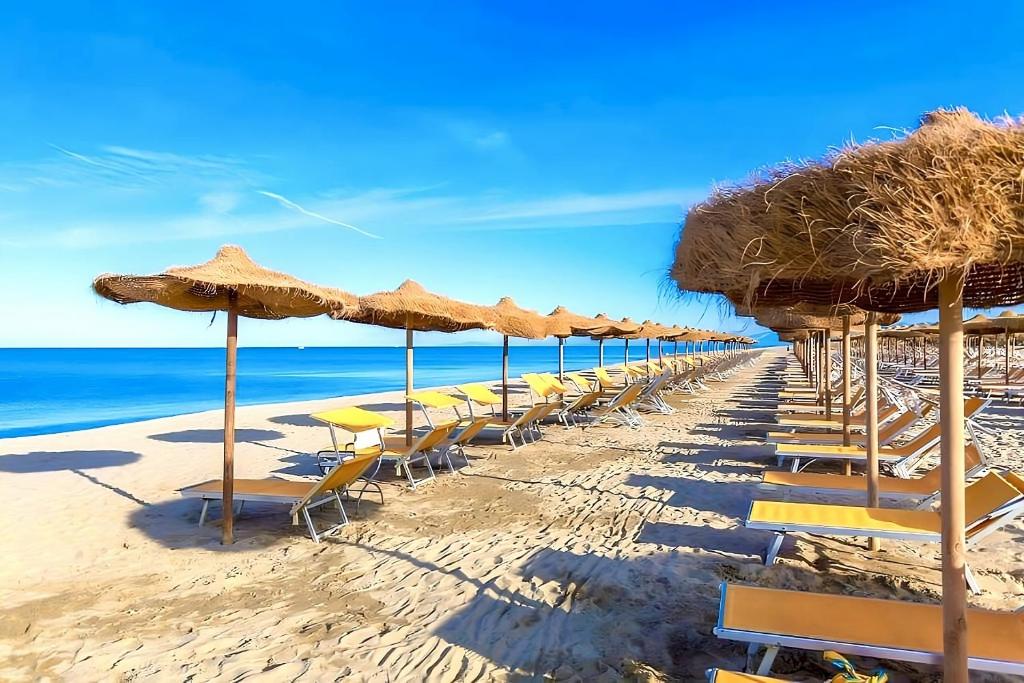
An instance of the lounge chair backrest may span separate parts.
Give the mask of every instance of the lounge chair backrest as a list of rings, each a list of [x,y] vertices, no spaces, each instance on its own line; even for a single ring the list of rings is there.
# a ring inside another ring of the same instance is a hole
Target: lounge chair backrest
[[[568,412],[577,412],[593,406],[603,395],[601,391],[596,391],[594,392],[585,393],[576,398],[568,408]]]
[[[375,453],[360,455],[348,460],[344,460],[311,486],[309,491],[302,500],[295,504],[292,509],[292,514],[296,513],[306,504],[319,495],[342,488],[350,484],[360,477],[379,456]]]
[[[968,485],[965,490],[965,528],[969,531],[989,518],[998,514],[1005,507],[1024,498],[1024,493],[997,472],[990,472],[983,477]]]
[[[602,367],[594,368],[594,372],[601,386],[606,387],[613,387],[618,385],[611,377],[607,370]]]
[[[545,399],[556,392],[553,386],[538,375],[533,373],[523,373],[522,378],[527,384],[530,390],[538,396]]]
[[[514,420],[511,426],[516,427],[529,424],[537,420],[543,412],[555,406],[555,404],[545,404],[541,403],[533,406],[519,417]]]
[[[482,405],[496,405],[502,402],[501,396],[492,391],[487,387],[481,384],[472,383],[457,385],[456,389],[466,396],[469,400]]]
[[[645,385],[639,384],[631,384],[614,397],[607,407],[610,410],[612,410],[627,406],[636,401],[639,396],[645,387]]]
[[[984,464],[979,450],[974,442],[965,445],[965,475],[969,477],[979,469]],[[932,490],[939,491],[941,486],[942,469],[940,465],[931,469],[920,478],[920,481],[934,487]]]
[[[593,389],[593,383],[578,372],[569,372],[564,374],[569,380],[573,382],[579,387],[581,391],[589,391]]]
[[[989,399],[978,397],[971,397],[964,400],[964,411],[965,419],[971,419],[981,412],[991,403],[991,399]]]
[[[557,393],[564,394],[569,390],[557,377],[550,373],[539,373],[539,376],[553,387]]]
[[[907,410],[894,419],[879,428],[879,438],[884,442],[890,441],[900,434],[904,432],[920,419],[920,416],[910,410]]]
[[[475,419],[455,436],[452,440],[452,444],[464,445],[469,443],[474,438],[490,423],[491,418],[487,417],[483,417]]]

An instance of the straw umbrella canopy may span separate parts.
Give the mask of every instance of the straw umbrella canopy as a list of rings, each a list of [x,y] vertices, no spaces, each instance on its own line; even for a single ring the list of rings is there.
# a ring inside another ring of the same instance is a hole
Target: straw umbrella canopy
[[[634,333],[639,329],[639,325],[627,319],[620,321],[613,320],[603,313],[598,313],[593,320],[596,326],[590,330],[591,338],[597,339],[599,347],[599,366],[603,366],[604,362],[603,345],[604,339]]]
[[[394,290],[378,292],[367,296],[359,297],[357,308],[331,313],[334,319],[406,330],[406,395],[414,391],[414,332],[444,332],[449,333],[477,329],[490,329],[493,325],[493,313],[486,307],[459,301],[429,291],[415,281],[407,280]],[[406,443],[411,444],[413,433],[413,403],[406,398]]]
[[[673,326],[663,328],[663,333],[659,338],[660,340],[673,342],[673,357],[678,355],[678,344],[680,340],[679,337],[686,333],[686,329],[677,325],[671,325]],[[649,339],[648,344],[647,360],[649,360]]]
[[[963,109],[926,114],[919,128],[897,140],[845,146],[817,162],[781,166],[762,174],[747,186],[724,189],[689,212],[671,273],[681,288],[720,292],[741,286],[746,300],[784,304],[804,301],[827,305],[851,303],[870,311],[903,312],[939,309],[940,410],[942,417],[943,658],[946,681],[967,681],[966,593],[963,549],[965,541],[964,519],[963,306],[983,308],[1024,302],[1024,122],[1017,120],[985,121]]]
[[[557,306],[551,313],[546,316],[546,335],[558,338],[558,357],[559,379],[562,380],[564,376],[564,345],[567,338],[573,336],[589,336],[590,330],[596,328],[598,324],[591,318],[576,314],[561,306]]]
[[[521,308],[509,297],[502,297],[496,305],[490,308],[493,324],[492,329],[503,335],[502,368],[502,420],[508,420],[508,380],[509,336],[530,339],[541,339],[547,336],[548,323],[545,317],[534,311]]]
[[[641,325],[635,322],[630,317],[625,317],[620,321],[611,321],[604,326],[593,330],[590,337],[602,344],[605,339],[619,338],[624,340],[624,362],[628,364],[628,358],[629,340],[641,338],[638,335],[641,330]],[[603,362],[603,352],[601,358]]]
[[[121,304],[147,302],[182,311],[205,312],[226,311],[227,319],[222,495],[223,512],[222,543],[233,544],[233,504],[237,346],[237,316],[272,320],[294,317],[311,317],[334,311],[352,311],[357,305],[357,297],[340,290],[315,285],[286,274],[265,268],[253,262],[241,247],[228,245],[220,248],[212,260],[198,265],[170,268],[162,273],[145,276],[105,274],[94,279],[93,288],[98,295]]]

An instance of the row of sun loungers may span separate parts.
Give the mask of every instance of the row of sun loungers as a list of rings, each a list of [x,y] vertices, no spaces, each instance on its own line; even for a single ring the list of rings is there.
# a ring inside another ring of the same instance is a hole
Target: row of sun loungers
[[[913,408],[889,395],[880,407],[881,461],[891,473],[879,478],[879,495],[884,501],[912,501],[915,509],[797,502],[788,499],[799,494],[866,494],[867,477],[801,471],[813,463],[824,461],[866,462],[863,434],[854,434],[853,446],[841,446],[843,435],[814,429],[837,429],[835,422],[806,420],[789,407],[802,396],[821,406],[823,397],[802,387],[784,389],[788,396],[777,414],[777,423],[792,430],[768,432],[767,442],[774,445],[779,466],[791,461],[789,471],[763,471],[758,489],[784,494],[786,500],[753,500],[744,523],[747,528],[766,530],[774,534],[763,556],[767,565],[776,562],[787,534],[883,538],[939,543],[941,539],[941,514],[931,506],[939,500],[941,471],[936,465],[917,478],[911,478],[938,446],[941,430],[928,403]],[[714,633],[719,637],[748,644],[748,674],[716,669],[708,671],[709,681],[761,683],[777,680],[767,677],[781,647],[825,651],[918,663],[941,664],[942,625],[941,606],[852,596],[809,593],[725,583],[722,587],[719,617]],[[966,445],[966,545],[970,549],[1024,513],[1024,478],[1019,473],[991,469],[976,439]],[[969,665],[972,669],[1024,675],[1024,614],[974,609],[968,612]],[[991,401],[978,396],[964,401],[970,435],[974,421]],[[975,575],[967,568],[967,582],[973,592],[981,590]],[[762,648],[765,653],[758,664],[755,659]],[[863,431],[863,420],[853,425]]]
[[[435,466],[455,473],[457,460],[469,465],[466,447],[487,429],[500,429],[500,439],[515,450],[541,438],[541,424],[551,418],[568,428],[609,424],[641,429],[644,423],[641,411],[664,413],[674,411],[660,394],[672,390],[693,391],[704,372],[723,379],[740,361],[698,357],[636,364],[619,368],[623,379],[617,380],[604,368],[594,368],[592,380],[579,373],[567,373],[575,392],[549,372],[523,375],[533,399],[531,405],[515,408],[504,417],[497,412],[504,399],[483,384],[461,384],[454,388],[454,394],[437,391],[417,391],[406,397],[421,410],[427,425],[411,438],[384,433],[394,421],[380,413],[353,406],[312,414],[311,418],[327,426],[332,444],[314,454],[323,476],[314,482],[277,479],[235,479],[233,497],[240,511],[246,502],[288,504],[294,525],[301,516],[314,543],[348,523],[342,499],[360,503],[367,491],[374,491],[384,503],[383,489],[376,478],[383,468],[390,467],[414,489],[436,478]],[[200,526],[207,520],[210,502],[222,500],[222,481],[213,480],[179,490],[183,497],[201,499]],[[310,512],[329,504],[337,508],[338,520],[327,528],[317,529]],[[455,419],[437,422],[430,411],[453,410]]]

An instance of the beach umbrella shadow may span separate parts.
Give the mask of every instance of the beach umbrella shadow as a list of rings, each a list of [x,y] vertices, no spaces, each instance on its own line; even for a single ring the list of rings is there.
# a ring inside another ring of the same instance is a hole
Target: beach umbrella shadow
[[[93,451],[76,450],[72,451],[40,451],[21,454],[0,455],[0,471],[17,474],[81,470],[123,466],[136,461],[142,456],[137,452],[114,450],[99,450]]]
[[[99,450],[93,451],[77,450],[75,451],[40,451],[21,454],[0,455],[0,471],[16,474],[26,474],[67,471],[109,490],[140,505],[149,505],[146,501],[141,500],[129,492],[99,479],[85,470],[124,466],[137,461],[142,456],[137,452],[114,450]]]
[[[151,435],[147,438],[159,441],[170,443],[222,443],[224,434],[223,429],[192,429]],[[260,429],[235,429],[235,442],[254,442],[284,438],[284,434],[276,430]]]
[[[296,414],[275,416],[268,418],[268,421],[272,423],[293,426],[321,426],[324,424],[313,419],[309,414],[303,413]]]

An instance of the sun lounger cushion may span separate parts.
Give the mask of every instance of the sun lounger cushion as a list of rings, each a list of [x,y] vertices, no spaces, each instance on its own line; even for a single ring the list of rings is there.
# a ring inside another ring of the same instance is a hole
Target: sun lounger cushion
[[[942,651],[942,606],[891,600],[791,591],[729,584],[725,586],[719,628],[731,631],[809,639],[827,647],[849,652],[842,644],[864,645],[893,650],[940,655]],[[1024,614],[968,608],[967,619],[968,654],[975,668],[989,668],[984,661],[1009,663],[1024,668]],[[920,657],[908,658],[904,661],[921,661]]]

